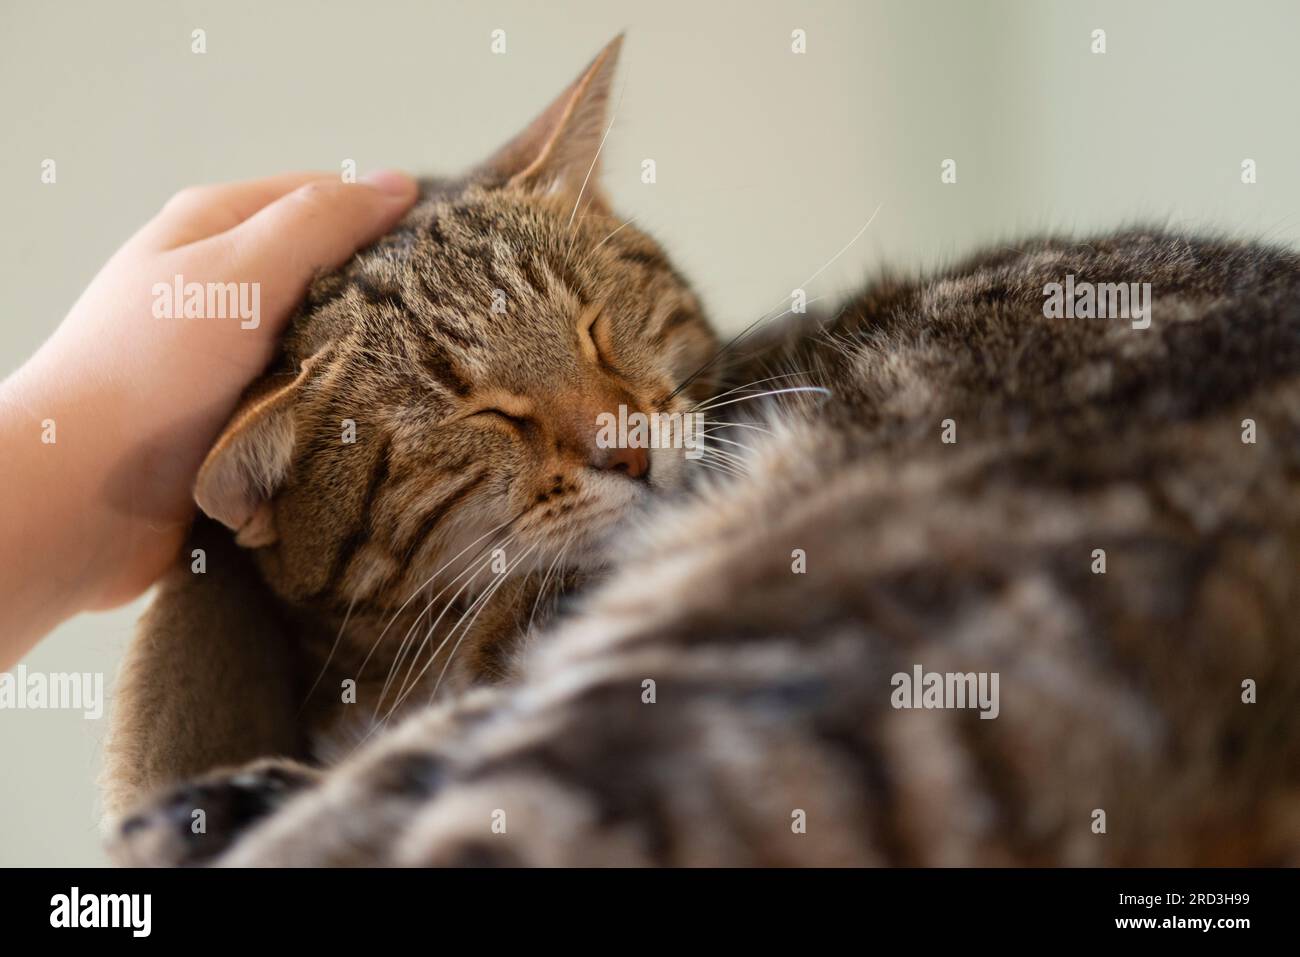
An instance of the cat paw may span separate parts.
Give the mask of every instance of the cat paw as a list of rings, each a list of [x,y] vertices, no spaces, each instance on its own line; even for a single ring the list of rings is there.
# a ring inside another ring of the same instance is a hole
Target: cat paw
[[[263,759],[239,768],[217,771],[167,790],[135,812],[120,820],[112,830],[107,851],[114,862],[126,866],[192,866],[206,864],[224,851],[250,828],[281,807],[295,795],[315,784],[320,773],[296,762],[282,759]]]

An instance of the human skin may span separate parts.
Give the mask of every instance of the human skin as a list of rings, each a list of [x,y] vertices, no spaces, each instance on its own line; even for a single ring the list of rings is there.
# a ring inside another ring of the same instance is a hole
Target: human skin
[[[87,287],[58,328],[30,359],[0,384],[0,444],[5,462],[0,509],[0,669],[13,665],[49,630],[78,612],[116,607],[142,594],[176,556],[194,515],[193,484],[197,469],[249,383],[264,371],[289,318],[316,272],[338,266],[355,251],[389,230],[414,202],[418,187],[406,174],[383,170],[355,183],[342,183],[337,174],[295,173],[240,183],[184,189],[118,250]],[[256,326],[236,318],[157,318],[154,284],[171,284],[178,274],[189,282],[258,283],[261,312]]]

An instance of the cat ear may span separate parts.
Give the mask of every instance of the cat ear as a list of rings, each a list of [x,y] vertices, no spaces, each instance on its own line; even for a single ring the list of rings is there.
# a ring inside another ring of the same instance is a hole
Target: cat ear
[[[244,398],[200,468],[195,485],[194,499],[203,512],[235,531],[237,544],[247,547],[259,547],[272,544],[277,538],[272,519],[270,500],[288,472],[294,444],[293,402],[306,380],[315,356],[306,360],[296,377],[271,376],[256,385]]]
[[[489,160],[487,167],[509,187],[536,193],[560,192],[576,198],[581,194],[583,199],[606,210],[608,206],[597,184],[596,157],[608,127],[608,109],[613,75],[623,39],[620,34],[604,48],[578,79],[555,100],[524,130]]]

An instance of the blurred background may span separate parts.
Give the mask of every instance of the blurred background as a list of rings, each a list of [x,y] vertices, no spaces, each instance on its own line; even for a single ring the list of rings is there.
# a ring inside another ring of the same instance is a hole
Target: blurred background
[[[254,177],[289,169],[398,166],[416,172],[453,172],[485,157],[555,96],[614,34],[626,29],[616,122],[603,153],[604,181],[618,209],[660,238],[695,284],[719,327],[737,329],[763,314],[844,249],[808,288],[809,296],[834,298],[885,265],[913,272],[936,267],[974,248],[1048,230],[1082,234],[1137,220],[1295,242],[1300,239],[1299,4],[1287,0],[1059,2],[689,0],[554,2],[197,2],[158,0],[118,4],[6,0],[0,6],[0,317],[0,375],[13,370],[48,335],[104,260],[172,194],[184,185]],[[95,780],[108,720],[86,721],[79,712],[0,710],[0,865],[101,865]],[[57,629],[25,662],[32,671],[105,672],[108,688],[144,601],[111,613],[82,616]],[[656,160],[657,183],[639,181],[645,158]],[[496,29],[506,31],[506,54],[489,49]],[[40,181],[46,159],[57,161],[55,184]],[[944,160],[955,161],[956,183],[940,182]],[[195,29],[205,30],[206,54],[191,52]],[[1241,182],[1245,159],[1256,164],[1257,183]],[[791,52],[795,29],[806,34],[806,53]],[[1095,30],[1104,30],[1105,53],[1093,53]]]

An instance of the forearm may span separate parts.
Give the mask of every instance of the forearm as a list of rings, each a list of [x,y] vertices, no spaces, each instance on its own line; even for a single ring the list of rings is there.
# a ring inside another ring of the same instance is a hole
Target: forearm
[[[8,668],[26,653],[41,635],[80,611],[114,606],[139,594],[156,573],[161,537],[178,542],[188,516],[145,516],[133,507],[132,487],[139,479],[139,467],[123,437],[129,423],[122,411],[132,404],[115,393],[123,390],[94,369],[56,369],[45,354],[39,354],[0,385],[0,437],[7,464],[0,506],[0,578],[11,584],[0,607],[0,668]]]

